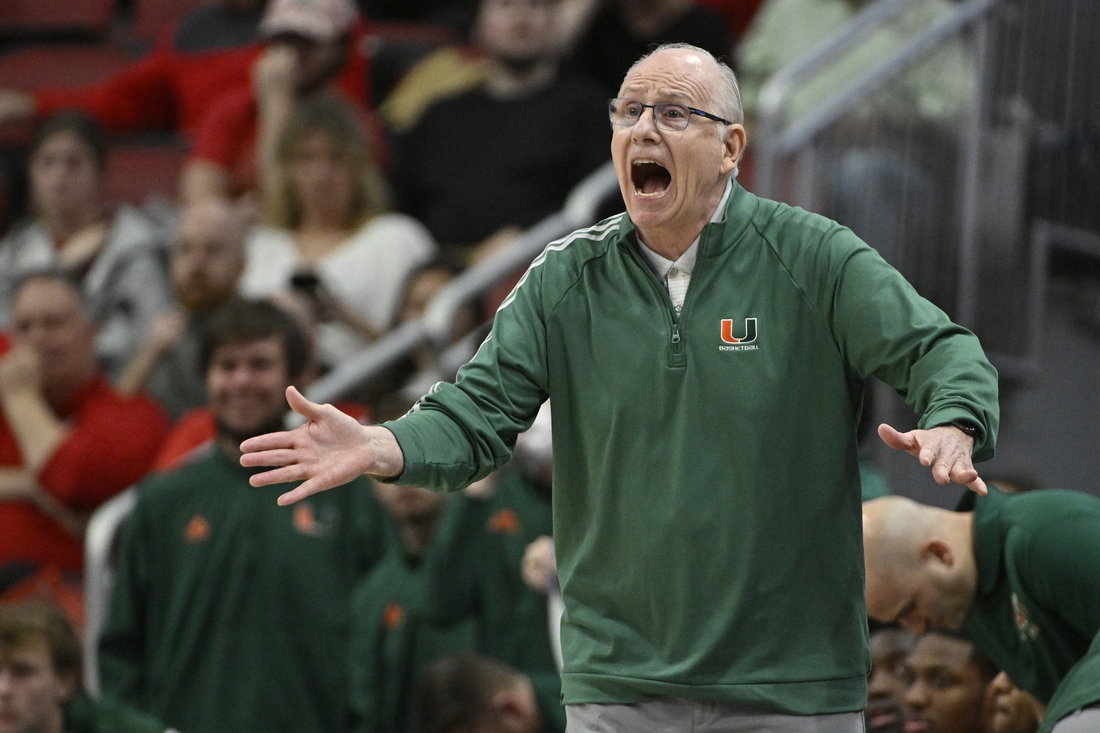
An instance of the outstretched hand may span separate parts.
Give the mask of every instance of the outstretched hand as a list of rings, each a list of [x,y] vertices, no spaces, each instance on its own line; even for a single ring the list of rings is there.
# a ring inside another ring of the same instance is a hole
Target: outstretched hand
[[[931,466],[934,480],[939,484],[944,485],[953,482],[965,485],[971,490],[981,495],[987,494],[986,484],[979,476],[972,462],[973,438],[953,426],[945,425],[923,430],[918,429],[903,433],[884,423],[878,427],[878,434],[885,444],[896,450],[902,450],[917,458],[923,466]]]
[[[254,487],[303,480],[301,485],[279,497],[279,505],[291,504],[312,494],[344,484],[363,474],[385,477],[397,476],[403,469],[403,457],[400,447],[392,433],[380,426],[364,426],[331,405],[309,402],[294,386],[287,388],[286,394],[289,406],[308,420],[294,430],[266,434],[248,439],[241,444],[241,466],[273,466],[277,468],[251,476],[250,482]]]

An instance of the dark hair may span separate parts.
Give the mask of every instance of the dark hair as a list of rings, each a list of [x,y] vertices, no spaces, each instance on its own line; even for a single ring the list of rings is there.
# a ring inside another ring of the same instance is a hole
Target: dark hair
[[[48,117],[36,131],[31,148],[32,158],[47,139],[60,132],[68,132],[74,135],[89,149],[98,170],[102,171],[106,169],[108,148],[106,140],[96,121],[85,113],[75,110],[62,110]]]
[[[969,661],[976,666],[982,679],[988,684],[1001,670],[970,638],[961,632],[947,629],[937,629],[929,632],[925,636],[939,636],[969,643],[970,647]]]
[[[82,655],[80,642],[67,616],[56,605],[42,601],[27,601],[14,605],[0,605],[0,656],[4,656],[16,648],[36,639],[42,639],[47,643],[55,673],[61,675],[73,674],[79,682],[82,666]]]
[[[471,653],[440,657],[426,667],[417,680],[410,701],[408,733],[453,733],[475,727],[491,712],[493,695],[512,685],[520,673],[503,662]]]
[[[204,329],[201,350],[201,363],[204,374],[208,371],[215,351],[222,346],[266,339],[275,336],[280,336],[284,344],[288,375],[292,380],[299,377],[307,365],[309,357],[309,343],[301,328],[288,314],[269,302],[232,298],[217,309]]]

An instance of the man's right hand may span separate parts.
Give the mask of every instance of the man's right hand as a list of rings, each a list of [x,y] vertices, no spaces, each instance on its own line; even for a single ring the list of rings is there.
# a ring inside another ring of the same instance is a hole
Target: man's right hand
[[[403,455],[394,435],[381,426],[364,426],[331,405],[311,403],[292,385],[286,393],[289,406],[308,420],[294,430],[267,434],[248,439],[241,444],[241,466],[273,466],[277,468],[251,476],[250,482],[254,487],[294,481],[305,481],[300,486],[280,496],[277,502],[281,505],[291,504],[308,496],[346,483],[363,474],[386,478],[398,476],[404,469]]]

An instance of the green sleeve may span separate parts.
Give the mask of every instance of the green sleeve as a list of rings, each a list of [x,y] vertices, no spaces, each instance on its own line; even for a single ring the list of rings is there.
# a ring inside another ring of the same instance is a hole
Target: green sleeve
[[[148,553],[150,545],[147,538],[146,503],[140,498],[123,531],[119,562],[112,592],[109,614],[99,641],[99,664],[102,692],[125,703],[141,707],[144,700],[143,667],[145,656],[144,640],[147,629],[147,615],[146,600],[149,596],[149,569],[154,564]]]
[[[1095,637],[1100,629],[1100,522],[1096,508],[1082,506],[1082,501],[1073,501],[1044,524],[1028,534],[1026,541],[1014,556],[1020,576],[1028,579],[1028,590],[1042,607],[1056,610],[1058,615],[1069,623],[1085,638]],[[1088,496],[1089,505],[1096,501]]]
[[[544,271],[540,255],[499,309],[491,332],[472,360],[459,371],[455,384],[441,384],[423,398],[409,415],[385,425],[394,433],[404,453],[406,467],[398,482],[440,490],[454,490],[479,480],[509,461],[517,435],[531,425],[539,407],[548,395],[545,316],[547,308],[542,295]]]
[[[850,230],[839,228],[823,241],[819,256],[829,258],[828,271],[835,273],[830,291],[819,294],[837,342],[856,378],[864,380],[873,374],[894,387],[920,417],[919,426],[924,429],[962,418],[979,424],[973,452],[975,460],[986,460],[993,455],[999,420],[997,373],[986,357],[975,335],[953,322],[936,306],[918,294],[911,285],[874,250],[860,241]]]

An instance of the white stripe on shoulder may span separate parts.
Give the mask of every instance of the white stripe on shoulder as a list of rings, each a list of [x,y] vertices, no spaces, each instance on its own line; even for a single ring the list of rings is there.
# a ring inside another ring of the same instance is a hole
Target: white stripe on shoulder
[[[594,226],[574,231],[565,237],[549,243],[543,251],[536,257],[509,294],[498,308],[497,314],[513,302],[519,289],[525,284],[531,271],[540,266],[545,262],[549,253],[562,251],[578,240],[597,242],[601,241],[617,231],[626,212],[622,212]]]
[[[440,381],[433,384],[425,394],[416,401],[406,414],[409,415],[420,411],[424,399],[433,394],[439,391],[439,389],[443,386],[444,382]]]

